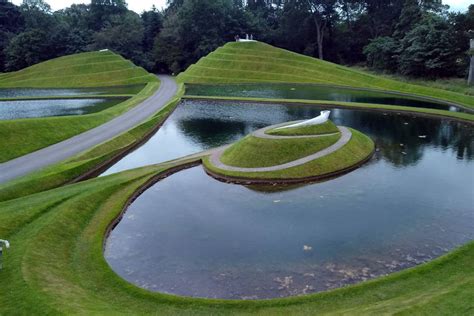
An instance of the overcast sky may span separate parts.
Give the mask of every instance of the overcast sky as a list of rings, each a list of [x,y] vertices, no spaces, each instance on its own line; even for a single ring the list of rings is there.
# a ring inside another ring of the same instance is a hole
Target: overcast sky
[[[129,0],[127,1],[129,9],[130,9],[138,13],[140,13],[145,10],[149,10],[153,4],[159,9],[163,8],[166,4],[166,0]],[[46,2],[50,4],[53,10],[57,10],[62,9],[69,6],[74,3],[88,3],[91,1],[77,0],[46,0]],[[450,5],[453,11],[465,11],[472,2],[472,0],[444,0],[442,3]],[[23,0],[13,0],[12,2],[16,4],[21,4]]]

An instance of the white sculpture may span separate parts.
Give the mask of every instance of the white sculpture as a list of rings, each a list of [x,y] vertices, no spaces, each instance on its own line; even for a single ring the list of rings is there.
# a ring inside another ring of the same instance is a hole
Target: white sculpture
[[[281,127],[275,130],[284,129],[299,127],[310,126],[319,125],[324,123],[328,121],[331,112],[329,111],[321,111],[321,113],[319,116],[312,119],[297,123]]]
[[[0,271],[3,267],[2,258],[3,251],[3,247],[1,246],[5,245],[5,247],[7,250],[10,246],[9,242],[6,240],[4,240],[0,239]]]
[[[11,246],[10,245],[9,241],[0,239],[0,250],[3,243],[4,244],[6,249],[7,249]]]

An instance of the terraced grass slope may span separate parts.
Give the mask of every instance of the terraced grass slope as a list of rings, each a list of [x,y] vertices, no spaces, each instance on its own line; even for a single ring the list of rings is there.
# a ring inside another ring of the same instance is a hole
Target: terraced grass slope
[[[122,85],[143,84],[144,88],[130,99],[100,112],[85,115],[50,117],[10,120],[0,120],[0,163],[10,160],[59,142],[98,126],[129,110],[153,94],[159,87],[159,79],[145,70],[111,51],[83,53],[61,57],[37,64],[22,70],[0,76],[0,88],[71,88],[94,87],[106,87]]]
[[[178,80],[187,83],[246,83],[251,82],[260,83],[265,82],[274,83],[283,82],[324,84],[393,91],[440,99],[474,108],[474,97],[460,93],[406,83],[364,72],[347,67],[324,61],[278,48],[259,42],[242,43],[238,42],[230,42],[200,60],[178,76]]]
[[[160,172],[168,172],[174,165],[162,164],[129,171],[68,186],[18,199],[0,203],[0,237],[10,240],[12,246],[5,254],[4,269],[0,271],[0,315],[24,315],[114,314],[141,315],[148,314],[173,315],[374,315],[390,314],[411,315],[470,315],[474,307],[474,242],[450,254],[427,264],[369,282],[324,293],[292,298],[261,301],[232,301],[185,298],[150,292],[127,283],[112,271],[103,256],[103,244],[107,227],[117,217],[132,194]]]
[[[62,57],[40,63],[16,72],[7,73],[0,76],[0,88],[14,88],[18,87],[39,88],[67,88],[90,87],[123,85],[147,83],[157,81],[156,77],[121,56],[110,51],[101,51],[76,54]]]

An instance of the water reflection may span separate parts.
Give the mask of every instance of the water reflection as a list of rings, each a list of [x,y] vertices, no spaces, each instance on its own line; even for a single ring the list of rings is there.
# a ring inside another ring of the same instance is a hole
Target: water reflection
[[[348,88],[306,84],[270,84],[266,83],[264,84],[204,85],[192,84],[188,85],[186,90],[188,95],[208,96],[222,96],[245,97],[283,99],[295,99],[316,100],[346,102],[352,102],[372,104],[378,104],[402,106],[428,108],[460,112],[465,112],[469,110],[454,106],[442,101],[434,101],[417,97],[410,97],[392,93],[379,91],[366,91]]]
[[[80,115],[99,112],[126,100],[126,98],[114,98],[112,99],[66,99],[60,100],[56,99],[52,100],[34,100],[12,101],[0,101],[0,120],[10,120],[28,118],[50,117],[55,116]]]
[[[121,171],[177,158],[233,142],[255,130],[269,125],[317,116],[322,109],[316,106],[306,105],[247,104],[200,101],[188,101],[181,103],[164,125],[147,143],[111,167],[105,174],[109,174]],[[383,158],[395,166],[400,167],[416,164],[423,156],[426,150],[454,151],[459,160],[472,160],[474,146],[473,139],[474,131],[466,124],[431,118],[419,117],[409,114],[386,113],[343,109],[332,109],[331,119],[337,124],[352,127],[369,135],[376,143]]]
[[[46,97],[73,96],[96,95],[131,94],[135,94],[139,92],[145,87],[142,83],[137,85],[132,85],[109,87],[86,88],[68,89],[52,89],[46,88],[42,89],[34,88],[14,88],[8,89],[0,88],[0,98],[10,98],[33,97]]]
[[[421,159],[416,167],[396,168],[384,159],[375,159],[369,164],[347,175],[330,181],[278,191],[257,190],[219,182],[207,176],[200,166],[180,172],[158,183],[148,190],[133,203],[107,242],[105,256],[112,268],[125,279],[146,289],[188,296],[248,299],[279,297],[305,294],[344,286],[410,267],[432,259],[474,238],[474,217],[472,187],[472,162],[464,163],[458,160],[450,152],[432,151]]]

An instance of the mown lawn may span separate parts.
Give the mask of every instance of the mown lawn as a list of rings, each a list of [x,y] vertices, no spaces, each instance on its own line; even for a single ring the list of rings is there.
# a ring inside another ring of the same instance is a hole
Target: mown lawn
[[[327,314],[374,315],[389,314],[412,315],[470,315],[474,310],[474,244],[472,243],[428,264],[383,278],[358,285],[323,293],[300,297],[262,301],[230,301],[183,298],[145,291],[129,284],[114,273],[107,264],[102,254],[104,237],[108,226],[119,214],[128,198],[139,188],[159,173],[175,165],[163,164],[121,173],[76,184],[14,200],[0,203],[0,236],[11,241],[11,249],[6,252],[4,269],[0,273],[0,313],[7,315],[16,314],[44,315],[49,314],[165,314],[204,315],[217,314],[302,315]]]
[[[281,170],[268,172],[245,172],[222,170],[214,166],[207,157],[203,160],[204,166],[214,173],[225,176],[231,177],[253,179],[298,179],[312,177],[323,177],[332,173],[349,168],[366,159],[372,154],[375,146],[373,141],[369,137],[351,128],[352,136],[350,141],[342,148],[328,155],[299,166]],[[254,157],[250,159],[248,158],[249,164],[252,160],[258,160]],[[265,161],[265,157],[263,153],[260,159]],[[221,160],[227,164],[228,160]],[[260,151],[261,149],[255,148]]]
[[[38,88],[69,88],[92,87],[107,87],[120,85],[141,84],[146,85],[141,91],[126,101],[103,111],[87,115],[37,118],[0,121],[0,163],[13,159],[56,143],[100,125],[121,114],[143,101],[154,93],[159,87],[159,81],[156,76],[150,74],[144,70],[118,55],[111,52],[91,52],[62,57],[41,63],[13,73],[7,73],[0,77],[0,88],[17,88],[21,87]]]
[[[400,81],[324,61],[282,49],[261,42],[247,43],[230,42],[219,48],[189,67],[186,71],[179,75],[178,79],[185,83],[248,83],[257,82],[314,83],[392,91],[406,94],[423,96],[460,104],[467,107],[474,108],[474,97],[462,93]]]

